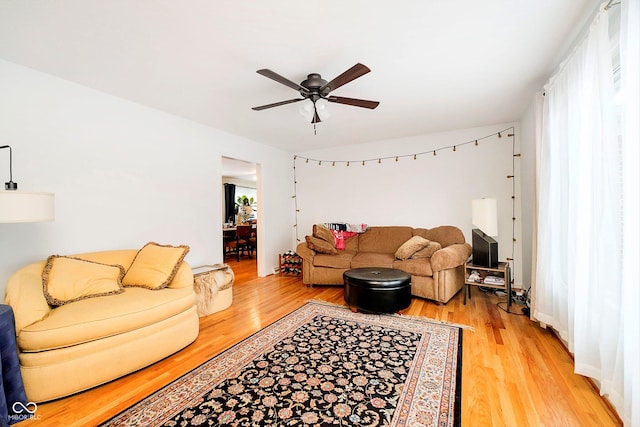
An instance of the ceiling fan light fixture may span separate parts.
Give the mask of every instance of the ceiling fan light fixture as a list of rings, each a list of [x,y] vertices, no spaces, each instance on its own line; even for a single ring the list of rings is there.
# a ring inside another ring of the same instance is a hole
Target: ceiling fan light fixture
[[[329,102],[321,98],[315,101],[315,108],[314,105],[314,101],[310,98],[302,102],[298,110],[301,115],[305,118],[307,122],[318,123],[330,117],[330,113],[327,107]],[[317,113],[317,118],[314,119]]]
[[[300,104],[298,111],[305,119],[308,123],[311,121],[314,115],[314,107],[313,102],[311,99],[307,99],[301,103]]]
[[[292,99],[251,108],[255,111],[259,111],[295,102],[302,101],[298,112],[314,125],[330,117],[326,102],[330,102],[347,105],[370,109],[374,109],[379,105],[379,101],[374,101],[334,96],[329,96],[330,92],[371,71],[362,63],[358,63],[329,82],[323,79],[319,73],[310,73],[305,80],[298,84],[268,69],[259,69],[257,73],[293,89],[299,92],[301,98]]]
[[[321,120],[323,121],[329,118],[331,114],[330,113],[328,107],[327,109],[328,104],[327,100],[320,98],[322,99],[318,99],[315,103],[317,113]]]

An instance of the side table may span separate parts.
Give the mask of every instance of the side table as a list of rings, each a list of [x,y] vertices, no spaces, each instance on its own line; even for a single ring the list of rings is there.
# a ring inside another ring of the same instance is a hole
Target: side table
[[[234,280],[234,273],[228,264],[217,264],[201,266],[193,269],[194,277],[194,287],[197,297],[197,309],[199,318],[228,308],[232,303],[232,288]]]
[[[466,306],[467,294],[471,299],[471,286],[479,286],[496,289],[503,289],[507,294],[507,312],[510,312],[510,308],[512,299],[511,292],[511,277],[510,266],[508,262],[499,262],[497,267],[487,267],[474,264],[472,260],[465,264],[464,275],[465,279],[464,286],[464,303]],[[475,271],[476,275],[472,275]]]

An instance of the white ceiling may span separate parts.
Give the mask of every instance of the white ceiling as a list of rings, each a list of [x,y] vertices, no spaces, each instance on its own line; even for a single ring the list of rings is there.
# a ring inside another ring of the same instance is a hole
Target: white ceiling
[[[0,58],[239,135],[290,151],[301,151],[322,147],[337,146],[518,120],[535,92],[545,82],[575,34],[595,8],[597,0],[351,0],[302,1],[298,0],[0,0]],[[313,126],[298,113],[299,103],[256,112],[251,107],[298,97],[295,91],[254,72],[266,67],[298,83],[315,71],[328,81],[360,61],[373,71],[336,90],[332,95],[381,101],[379,108],[372,110],[330,103],[331,118],[317,125],[317,135],[313,135]]]
[[[222,156],[222,176],[225,177],[238,179],[248,181],[257,181],[257,170],[256,165],[257,164],[241,160],[226,157]]]

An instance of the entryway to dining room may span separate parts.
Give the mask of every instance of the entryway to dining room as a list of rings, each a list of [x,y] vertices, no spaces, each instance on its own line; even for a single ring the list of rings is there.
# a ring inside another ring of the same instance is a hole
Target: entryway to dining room
[[[259,222],[259,209],[260,203],[258,191],[259,174],[258,169],[258,164],[243,160],[222,156],[222,183],[223,187],[222,196],[222,216],[223,220],[222,231],[223,261],[233,267],[234,263],[243,262],[251,262],[257,270],[260,254],[258,250]]]

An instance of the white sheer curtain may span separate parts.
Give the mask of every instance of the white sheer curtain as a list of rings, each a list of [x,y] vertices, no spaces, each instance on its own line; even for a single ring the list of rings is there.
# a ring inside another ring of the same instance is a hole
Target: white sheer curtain
[[[546,86],[542,110],[542,133],[537,150],[537,241],[534,302],[534,318],[555,328],[574,354],[576,373],[597,379],[602,394],[606,394],[620,413],[624,402],[624,361],[629,355],[625,353],[623,321],[624,311],[622,269],[623,240],[622,157],[616,122],[616,112],[613,73],[608,27],[608,13],[603,6],[591,25],[588,35],[575,49]]]
[[[623,222],[624,228],[622,266],[624,342],[624,409],[620,415],[627,426],[640,426],[640,288],[639,281],[640,259],[640,0],[621,0],[621,28],[620,35],[621,57],[621,75],[623,94],[622,143],[623,157]]]

